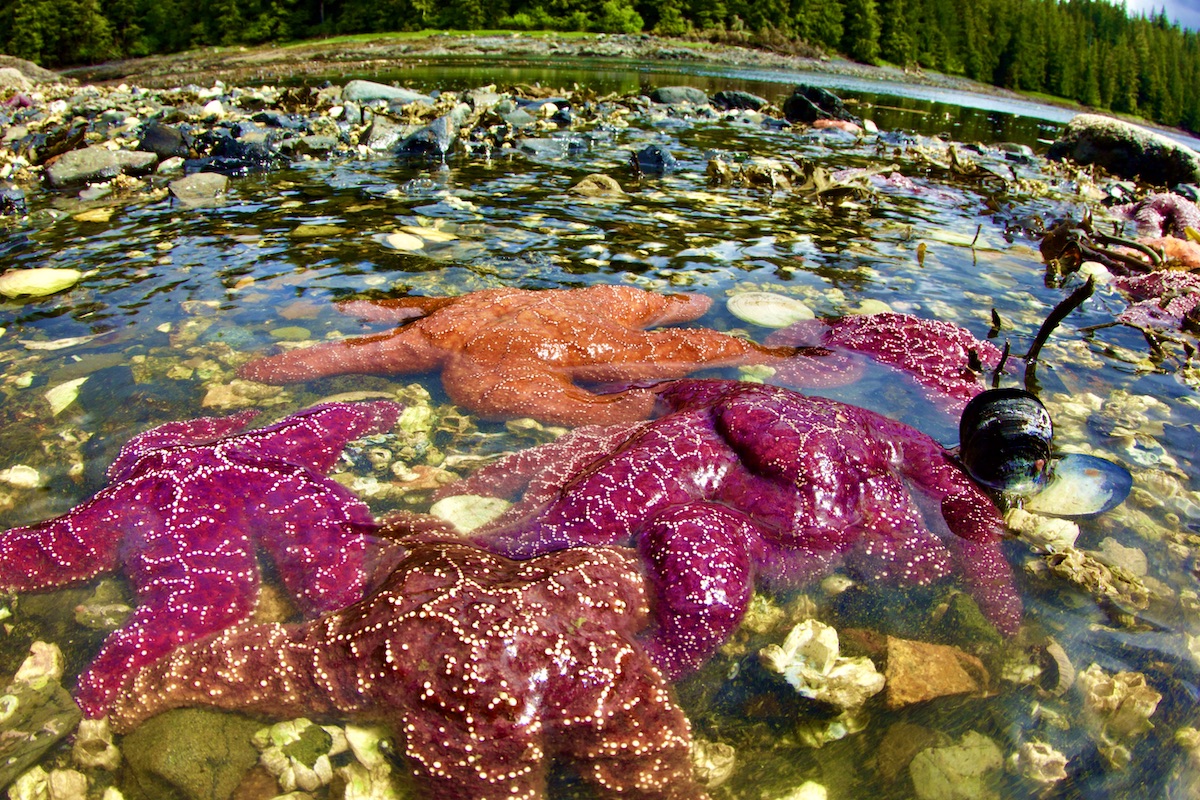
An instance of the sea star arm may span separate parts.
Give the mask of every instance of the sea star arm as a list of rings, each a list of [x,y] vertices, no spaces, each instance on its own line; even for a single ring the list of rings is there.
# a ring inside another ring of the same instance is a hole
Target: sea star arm
[[[681,800],[708,797],[693,781],[689,724],[681,709],[674,702],[662,681],[630,647],[614,657],[608,674],[595,679],[611,684],[605,702],[613,714],[597,727],[570,726],[562,737],[566,757],[581,766],[581,777],[596,786],[598,796],[663,800]],[[653,735],[637,736],[638,731],[654,731]]]
[[[658,514],[638,535],[638,548],[647,566],[652,593],[656,596],[656,624],[645,638],[646,652],[670,681],[689,673],[707,661],[739,624],[753,592],[752,552],[760,538],[751,521],[742,513],[714,503],[696,502],[673,506]]]
[[[315,622],[293,628],[277,624],[247,624],[235,626],[205,638],[175,648],[162,658],[137,670],[111,702],[110,721],[117,732],[128,732],[146,720],[168,710],[192,706],[203,706],[242,711],[284,719],[333,713],[340,710],[323,682],[318,679],[314,652],[324,623]]]
[[[611,332],[606,329],[599,330],[590,349],[598,355],[589,359],[586,351],[569,364],[569,373],[574,379],[593,382],[614,381],[664,380],[682,377],[698,369],[755,364],[787,364],[796,351],[791,346],[769,346],[708,329],[686,328],[668,328],[654,331]]]
[[[515,359],[506,363],[483,367],[468,359],[453,359],[444,370],[443,381],[450,398],[457,404],[473,409],[486,418],[504,419],[525,416],[534,416],[548,423],[572,426],[631,422],[649,417],[656,400],[654,392],[647,389],[633,389],[607,394],[592,393],[576,385],[567,373],[527,359]]]
[[[198,418],[193,420],[168,422],[138,435],[129,440],[122,448],[106,472],[109,481],[115,483],[131,476],[139,461],[151,452],[167,448],[185,446],[198,446],[210,444],[221,438],[241,431],[259,412],[255,410],[248,410],[230,416]]]
[[[378,300],[350,300],[337,303],[336,307],[341,313],[356,317],[362,320],[372,322],[396,323],[426,316],[440,309],[454,304],[459,301],[458,297],[434,296],[436,297],[411,296],[407,297]]]
[[[431,371],[441,363],[445,352],[428,342],[419,328],[405,325],[397,330],[306,347],[251,361],[238,371],[240,377],[264,383],[277,384],[308,380],[347,373],[368,374],[380,373],[403,374]]]
[[[926,512],[927,518],[938,512],[951,534],[945,541],[968,590],[986,617],[1003,633],[1014,634],[1021,622],[1022,605],[1014,584],[1012,571],[999,546],[1005,526],[994,502],[956,465],[936,442],[923,434],[917,435],[901,423],[880,416],[875,423],[881,434],[900,444],[900,468],[917,487],[936,501],[938,508]]]
[[[533,508],[558,497],[565,483],[585,469],[589,464],[610,454],[631,438],[646,423],[641,422],[606,426],[586,426],[578,428],[553,441],[512,453],[475,471],[467,477],[441,488],[435,492],[435,499],[453,495],[474,494],[512,499],[522,496],[521,508]]]
[[[573,300],[586,310],[591,309],[595,311],[598,319],[606,318],[628,327],[646,328],[692,321],[704,315],[712,305],[712,298],[703,295],[679,293],[665,295],[641,290],[631,286],[600,285],[586,288],[578,292]]]
[[[241,541],[225,543],[206,554],[192,551],[185,560],[163,548],[139,558],[139,569],[134,578],[139,587],[139,607],[117,630],[110,634],[98,655],[79,679],[75,700],[88,718],[103,716],[109,709],[121,685],[130,674],[154,662],[180,644],[189,642],[246,619],[252,611],[257,598],[258,570],[249,541],[242,537]]]
[[[39,591],[85,581],[101,573],[114,570],[118,565],[121,545],[132,529],[128,510],[140,508],[139,482],[135,481],[103,490],[91,499],[60,516],[34,525],[14,528],[0,534],[0,587],[13,591]]]
[[[258,502],[246,510],[247,521],[255,531],[259,542],[270,555],[284,584],[305,614],[319,613],[343,607],[361,599],[367,582],[375,571],[369,562],[376,553],[367,538],[378,528],[367,506],[337,482],[303,468],[282,464],[257,474],[248,466],[240,487]]]
[[[248,461],[279,458],[323,474],[331,469],[348,443],[369,434],[384,432],[394,428],[402,406],[390,401],[353,402],[333,402],[314,406],[292,415],[274,424],[236,437],[223,444],[224,449]]]

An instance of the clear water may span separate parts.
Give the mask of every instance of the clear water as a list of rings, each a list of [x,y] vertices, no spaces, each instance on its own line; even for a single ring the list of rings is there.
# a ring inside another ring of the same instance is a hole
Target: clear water
[[[4,488],[0,525],[13,526],[60,514],[103,486],[103,470],[129,436],[160,422],[222,412],[240,402],[278,416],[344,391],[427,392],[440,426],[428,442],[407,451],[410,464],[466,472],[479,458],[546,439],[449,408],[437,376],[345,377],[255,394],[230,387],[238,364],[288,338],[321,339],[379,329],[335,313],[331,301],[362,292],[458,293],[495,286],[545,288],[624,282],[654,290],[702,292],[717,302],[700,324],[761,339],[771,331],[741,322],[724,309],[730,294],[760,289],[801,298],[820,315],[843,315],[875,300],[897,311],[956,322],[983,337],[997,312],[1015,353],[1027,347],[1048,312],[1075,285],[1049,286],[1035,240],[1019,232],[1021,224],[1097,209],[1090,180],[1074,168],[1009,160],[994,144],[1052,139],[1063,112],[1029,104],[994,106],[992,98],[884,96],[895,88],[838,86],[885,133],[879,137],[769,130],[748,122],[641,111],[575,131],[584,146],[563,156],[497,150],[490,159],[455,156],[439,163],[381,156],[300,162],[278,172],[234,180],[224,206],[187,211],[144,191],[101,201],[114,209],[107,222],[76,219],[88,204],[33,194],[28,222],[0,221],[0,255],[6,267],[78,267],[88,274],[75,288],[49,298],[1,302],[0,466],[29,465],[46,479],[41,489]],[[948,698],[897,711],[872,708],[863,730],[815,749],[801,733],[825,717],[784,692],[734,678],[765,644],[782,640],[788,626],[745,629],[707,669],[678,687],[698,736],[735,746],[739,768],[713,795],[732,798],[782,797],[809,779],[825,784],[831,798],[914,796],[906,767],[892,772],[884,756],[910,723],[948,743],[973,730],[990,737],[1006,758],[1027,742],[1049,742],[1069,757],[1067,780],[1046,788],[1001,767],[987,774],[987,790],[1003,797],[1185,797],[1196,791],[1195,763],[1175,733],[1196,723],[1197,661],[1188,648],[1200,622],[1194,557],[1200,516],[1194,466],[1200,412],[1185,348],[1168,340],[1155,358],[1140,332],[1107,324],[1125,306],[1118,294],[1102,289],[1054,333],[1037,372],[1041,395],[1057,418],[1061,447],[1098,451],[1135,471],[1135,496],[1116,512],[1080,522],[1079,548],[1100,551],[1106,538],[1144,553],[1151,601],[1145,610],[1107,603],[1035,569],[1040,557],[1018,540],[1006,548],[1028,606],[1023,633],[1005,645],[948,640],[980,655],[991,676],[987,697]],[[686,82],[708,89],[745,89],[781,100],[785,75],[582,66],[568,74],[541,66],[483,67],[457,62],[377,76],[424,89],[457,90],[487,83],[587,87],[602,95]],[[1052,636],[1080,671],[1091,665],[1142,673],[1162,696],[1147,731],[1123,737],[1133,764],[1115,769],[1099,754],[1080,688],[1053,695],[1049,673],[1016,667],[1035,662]],[[811,160],[832,170],[893,164],[919,186],[916,192],[885,187],[848,207],[827,207],[793,193],[708,185],[704,167],[715,154],[734,162]],[[896,619],[879,611],[893,602],[885,589],[868,586],[869,608],[814,587],[808,596],[820,617],[843,629],[870,627],[910,638],[948,641],[916,627],[903,602],[938,603],[944,596],[896,595]],[[939,416],[906,387],[877,374],[831,395],[896,415],[953,445],[956,424]],[[671,175],[633,179],[629,153],[651,143],[668,146],[680,163]],[[412,253],[386,249],[379,237],[408,225],[435,227],[456,237]],[[626,201],[588,200],[567,193],[580,178],[597,171],[614,176],[630,194]],[[38,620],[22,618],[3,648],[4,666],[15,669],[32,638],[52,636]],[[948,160],[946,140],[959,142],[958,153],[1008,180],[959,179],[936,165]],[[101,634],[79,628],[61,641],[75,673],[87,662]],[[428,492],[368,494],[376,512],[427,506]],[[48,389],[85,376],[78,399],[54,416],[44,395]],[[343,470],[387,482],[358,447]],[[785,618],[804,601],[784,596],[760,598]],[[79,593],[63,593],[63,612],[80,602]]]

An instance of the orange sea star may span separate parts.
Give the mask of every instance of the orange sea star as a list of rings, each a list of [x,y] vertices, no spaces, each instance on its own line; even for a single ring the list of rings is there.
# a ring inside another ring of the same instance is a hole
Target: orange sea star
[[[645,329],[694,320],[709,310],[711,297],[682,294],[661,295],[627,286],[598,285],[580,289],[554,290],[489,289],[457,297],[411,297],[378,301],[353,301],[339,304],[339,309],[372,321],[403,322],[392,331],[332,342],[251,361],[242,368],[240,376],[258,381],[279,384],[347,373],[405,374],[441,370],[444,387],[452,401],[488,418],[535,417],[546,422],[570,425],[627,422],[648,417],[656,399],[651,389],[627,384],[678,378],[700,368],[762,363],[793,355],[794,348],[765,346],[705,328]],[[619,391],[595,394],[575,382],[625,384]]]

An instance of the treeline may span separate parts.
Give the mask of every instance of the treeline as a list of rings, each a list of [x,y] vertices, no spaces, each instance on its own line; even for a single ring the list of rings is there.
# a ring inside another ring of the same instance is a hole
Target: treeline
[[[477,30],[494,29],[599,31],[698,37],[794,50],[838,52],[863,62],[881,62],[958,74],[999,86],[1072,99],[1096,108],[1141,115],[1162,123],[1200,132],[1200,38],[1159,16],[1130,18],[1124,6],[1096,0],[211,0],[0,0],[0,51],[51,67],[173,51],[207,45],[257,44],[337,34],[430,29]]]

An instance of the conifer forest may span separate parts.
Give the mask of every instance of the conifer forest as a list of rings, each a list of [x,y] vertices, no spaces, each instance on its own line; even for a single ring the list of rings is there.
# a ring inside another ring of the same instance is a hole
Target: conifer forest
[[[89,63],[213,45],[251,45],[344,34],[424,30],[545,30],[634,33],[643,32],[765,47],[800,54],[839,54],[864,63],[885,63],[955,74],[1002,87],[1074,100],[1093,108],[1134,115],[1200,132],[1200,34],[1183,30],[1164,15],[1131,16],[1124,5],[1096,0],[694,0],[342,0],[0,0],[0,51],[51,67]]]

